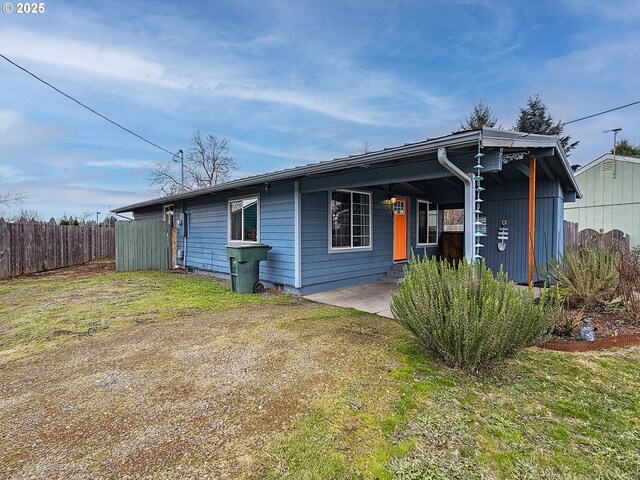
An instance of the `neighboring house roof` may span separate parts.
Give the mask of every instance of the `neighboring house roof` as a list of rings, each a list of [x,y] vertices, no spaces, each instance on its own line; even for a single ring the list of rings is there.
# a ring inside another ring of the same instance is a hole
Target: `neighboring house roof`
[[[483,147],[494,147],[509,150],[521,150],[529,148],[554,148],[557,156],[561,159],[562,166],[573,189],[580,197],[580,192],[564,150],[556,136],[532,134],[485,127],[481,130],[464,131],[423,141],[362,154],[328,160],[231,181],[204,188],[158,198],[121,207],[113,210],[116,214],[150,206],[192,198],[209,194],[284,180],[288,180],[361,166],[403,159],[408,157],[437,152],[438,148],[443,147],[455,149],[474,146],[481,142]]]
[[[594,160],[581,167],[576,171],[574,175],[577,176],[583,173],[593,167],[601,163],[606,161],[613,160],[614,157],[612,153],[607,153],[602,155]],[[620,161],[640,164],[640,157],[628,156],[624,156],[616,154],[615,158],[617,162]]]

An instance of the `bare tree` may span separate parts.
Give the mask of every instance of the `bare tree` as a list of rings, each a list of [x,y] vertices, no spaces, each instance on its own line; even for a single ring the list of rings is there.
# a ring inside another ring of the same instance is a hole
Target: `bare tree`
[[[369,141],[365,141],[359,149],[358,153],[361,154],[365,154],[369,153],[373,151],[372,145]]]
[[[10,191],[6,193],[0,193],[0,210],[5,208],[9,209],[13,209],[22,204],[26,197],[27,196],[19,192],[14,191]]]
[[[20,211],[11,218],[10,217],[10,222],[14,223],[33,224],[42,223],[43,221],[40,216],[37,210],[33,209],[29,209],[21,208]]]
[[[202,188],[218,184],[229,179],[233,172],[237,169],[235,161],[229,152],[229,142],[228,138],[219,139],[215,134],[210,133],[203,137],[200,131],[196,131],[192,138],[191,145],[184,160],[184,188],[188,190]],[[181,190],[180,166],[171,161],[165,161],[155,165],[150,175],[150,185],[165,195],[177,193]]]

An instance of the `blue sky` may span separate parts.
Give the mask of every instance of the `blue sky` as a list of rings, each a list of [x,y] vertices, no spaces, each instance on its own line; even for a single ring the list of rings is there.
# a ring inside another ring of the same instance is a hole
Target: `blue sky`
[[[556,120],[566,121],[640,99],[640,1],[480,1],[327,1],[133,2],[49,0],[43,14],[0,14],[0,52],[107,116],[172,151],[186,150],[195,129],[228,137],[242,176],[356,153],[365,141],[377,149],[454,132],[478,100],[490,105],[502,126],[509,129],[529,96],[538,92]],[[117,129],[0,59],[0,193],[15,190],[28,194],[25,205],[46,218],[100,211],[156,196],[148,187],[148,174],[153,163],[168,159],[166,154]],[[640,105],[568,126],[566,131],[581,142],[570,158],[573,163],[586,163],[610,149],[612,137],[602,131],[621,126],[622,136],[640,144]]]

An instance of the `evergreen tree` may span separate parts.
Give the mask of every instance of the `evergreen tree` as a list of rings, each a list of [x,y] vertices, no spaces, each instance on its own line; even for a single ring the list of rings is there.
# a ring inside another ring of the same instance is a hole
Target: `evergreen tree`
[[[571,143],[571,139],[570,135],[563,135],[564,129],[564,125],[559,121],[555,124],[553,117],[549,114],[546,106],[543,102],[538,93],[535,96],[529,97],[526,108],[520,107],[520,114],[513,129],[520,132],[536,134],[554,135],[558,136],[561,144],[567,155],[578,145],[579,141]]]
[[[629,140],[623,138],[616,146],[616,154],[624,156],[633,156],[640,157],[640,143],[636,146],[632,144]],[[610,152],[613,153],[613,147]]]
[[[497,118],[492,115],[491,108],[482,102],[474,105],[473,110],[469,116],[465,121],[465,123],[461,123],[459,131],[483,129],[481,127],[494,127],[497,122]]]

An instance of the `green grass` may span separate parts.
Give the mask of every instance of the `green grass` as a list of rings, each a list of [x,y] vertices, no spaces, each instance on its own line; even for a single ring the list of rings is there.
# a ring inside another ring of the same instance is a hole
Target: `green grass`
[[[26,277],[0,283],[0,350],[36,346],[55,341],[61,336],[93,334],[138,322],[175,319],[256,304],[289,303],[291,297],[279,296],[267,298],[256,295],[242,295],[230,291],[227,283],[210,277],[154,271],[111,273],[82,278]]]
[[[411,339],[405,339],[395,347],[402,364],[391,373],[395,389],[389,392],[374,387],[356,390],[351,386],[346,388],[341,399],[322,398],[319,409],[302,420],[296,431],[280,447],[280,458],[288,461],[273,473],[274,478],[285,472],[296,478],[349,478],[450,479],[499,478],[640,479],[640,348],[635,348],[576,355],[529,349],[505,366],[476,376],[443,367],[426,358]],[[388,403],[382,413],[373,406]],[[330,471],[322,470],[330,464]]]
[[[321,308],[308,304],[303,318],[275,320],[274,327],[287,332],[326,329],[341,337],[336,352],[329,341],[326,346],[329,362],[345,353],[344,344],[359,348],[357,356],[348,352],[332,387],[320,392],[279,442],[269,444],[263,470],[269,478],[470,479],[479,478],[522,479],[638,479],[640,470],[640,347],[574,354],[528,349],[501,367],[474,375],[441,366],[422,352],[412,337],[389,320],[344,308]],[[83,333],[103,335],[138,322],[173,321],[255,305],[300,304],[296,297],[265,295],[240,295],[230,292],[227,284],[213,278],[154,271],[102,274],[84,278],[30,277],[0,283],[0,351],[14,349],[27,355],[48,344],[65,341]]]

